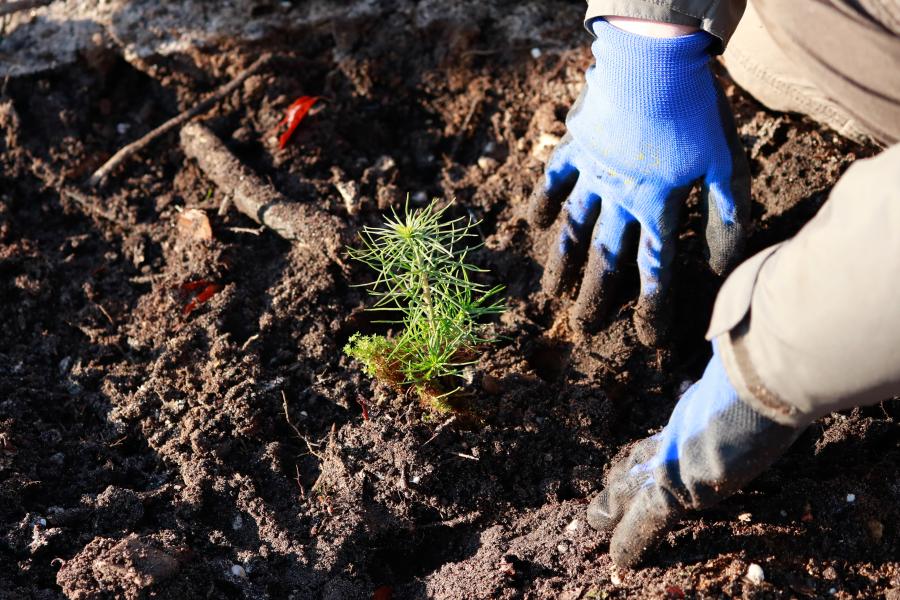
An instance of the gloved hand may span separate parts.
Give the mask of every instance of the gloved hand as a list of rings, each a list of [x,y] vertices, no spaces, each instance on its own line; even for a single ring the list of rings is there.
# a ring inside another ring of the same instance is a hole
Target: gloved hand
[[[555,150],[531,199],[530,222],[545,229],[553,222],[566,198],[562,231],[549,253],[541,287],[549,294],[557,296],[577,272],[590,245],[590,253],[571,321],[574,328],[594,332],[605,311],[611,275],[619,266],[627,230],[641,228],[637,257],[641,278],[641,296],[634,314],[638,337],[646,345],[656,345],[658,333],[664,323],[661,313],[674,253],[680,206],[696,182],[701,184],[710,267],[723,275],[737,259],[749,210],[749,171],[744,151],[737,136],[729,106],[709,67],[709,48],[715,38],[702,31],[675,38],[652,38],[625,32],[600,19],[593,24],[595,65],[587,70],[584,90],[567,117],[568,133]]]
[[[606,488],[589,504],[586,520],[596,529],[613,533],[610,544],[610,554],[616,565],[633,567],[685,510],[706,508],[732,494],[774,462],[794,441],[803,429],[785,426],[766,418],[740,399],[730,382],[714,344],[714,353],[702,377],[679,400],[668,423],[662,432],[638,443],[627,457],[613,466],[608,473]]]

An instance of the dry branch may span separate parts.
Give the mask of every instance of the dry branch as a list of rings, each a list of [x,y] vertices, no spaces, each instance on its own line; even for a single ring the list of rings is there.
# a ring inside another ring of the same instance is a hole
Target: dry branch
[[[50,4],[53,0],[19,0],[15,1],[0,3],[0,17],[12,14],[17,12],[41,7]]]
[[[132,155],[138,152],[158,138],[194,117],[206,111],[219,101],[231,93],[247,79],[256,72],[271,59],[271,54],[265,52],[253,63],[228,83],[193,107],[179,114],[148,133],[139,139],[129,144],[118,151],[95,172],[88,181],[88,185],[95,187],[103,182],[110,172]]]
[[[231,197],[235,207],[258,223],[271,229],[285,239],[300,242],[309,247],[322,248],[332,259],[341,264],[338,254],[343,246],[341,238],[343,226],[334,216],[309,204],[289,201],[270,184],[264,181],[233,155],[216,135],[201,123],[189,123],[181,131],[181,146],[187,157],[195,159],[206,176]]]

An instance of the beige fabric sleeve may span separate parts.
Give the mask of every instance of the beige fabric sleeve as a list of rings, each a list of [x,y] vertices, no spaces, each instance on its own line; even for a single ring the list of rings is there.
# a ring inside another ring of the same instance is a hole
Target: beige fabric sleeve
[[[719,53],[723,50],[732,34],[736,28],[745,8],[746,0],[588,0],[588,6],[585,22],[587,26],[591,20],[605,16],[620,16],[666,22],[684,25],[694,25],[712,34],[720,40]]]
[[[831,411],[871,404],[900,394],[900,143],[874,158],[856,162],[843,176],[818,214],[792,239],[757,254],[735,270],[719,292],[707,337],[716,338],[725,368],[740,396],[763,414],[785,425],[802,426]]]

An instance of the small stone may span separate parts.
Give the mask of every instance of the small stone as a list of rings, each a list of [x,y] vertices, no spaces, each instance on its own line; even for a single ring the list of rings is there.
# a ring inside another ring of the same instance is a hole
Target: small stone
[[[493,171],[497,168],[498,164],[497,160],[493,158],[486,156],[482,156],[477,159],[477,164],[480,169],[485,172],[489,172]]]
[[[567,525],[565,529],[569,532],[573,532],[577,531],[580,526],[580,523],[578,519],[575,519]]]
[[[410,481],[413,484],[417,484],[421,481],[421,477],[418,475],[416,475],[412,477]]]
[[[246,570],[240,565],[234,564],[236,565],[232,565],[231,570],[232,575],[242,578],[247,578]]]
[[[846,497],[846,502],[849,503],[854,503],[856,499],[856,495],[852,493],[848,493]]]
[[[763,570],[761,566],[755,563],[751,563],[748,567],[745,577],[751,583],[755,585],[759,585],[765,581],[765,575]]]
[[[243,526],[243,521],[242,516],[238,514],[234,518],[232,524],[232,528],[235,530],[240,530]]]
[[[748,512],[738,514],[737,518],[740,522],[745,523],[750,523],[752,519],[752,514]]]
[[[833,588],[829,588],[828,593],[830,595],[835,595],[837,591],[836,588],[832,587]]]
[[[618,570],[614,567],[610,575],[610,582],[615,586],[621,586],[623,582],[620,574]]]
[[[553,149],[558,145],[561,140],[558,136],[546,132],[540,134],[537,141],[532,147],[532,156],[542,162],[548,159]]]
[[[413,203],[418,204],[425,204],[428,199],[427,193],[424,191],[417,191],[412,195],[411,199]]]
[[[780,510],[780,515],[783,517],[787,517],[788,515],[788,513],[784,510]]]
[[[483,147],[482,151],[484,155],[489,155],[493,154],[496,150],[496,143],[492,141],[488,141]]]
[[[564,553],[568,552],[569,548],[569,546],[565,543],[561,543],[557,545],[557,549],[560,553]]]
[[[129,123],[123,123],[118,123],[116,126],[116,130],[119,135],[124,135],[130,130],[131,126]]]
[[[867,520],[867,525],[870,535],[875,543],[880,543],[882,540],[884,532],[884,526],[879,520],[873,519]]]
[[[542,54],[542,52],[540,48],[535,47],[530,50],[530,51],[531,56],[535,59],[539,59]]]

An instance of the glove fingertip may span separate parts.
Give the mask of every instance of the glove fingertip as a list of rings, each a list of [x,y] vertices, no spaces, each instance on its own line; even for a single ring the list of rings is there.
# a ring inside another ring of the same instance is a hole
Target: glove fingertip
[[[630,506],[615,529],[610,544],[610,555],[616,566],[632,568],[641,562],[644,557],[656,544],[659,539],[668,528],[673,516],[669,509],[652,501],[651,493],[647,490],[635,497]]]
[[[607,490],[603,490],[600,494],[591,501],[587,508],[586,517],[590,526],[599,531],[608,532],[612,532],[618,520],[610,509],[609,502],[609,495]]]
[[[538,184],[532,193],[529,203],[528,222],[541,229],[546,229],[552,225],[559,211],[559,207],[554,207],[554,203],[546,191],[546,178],[542,177]]]

